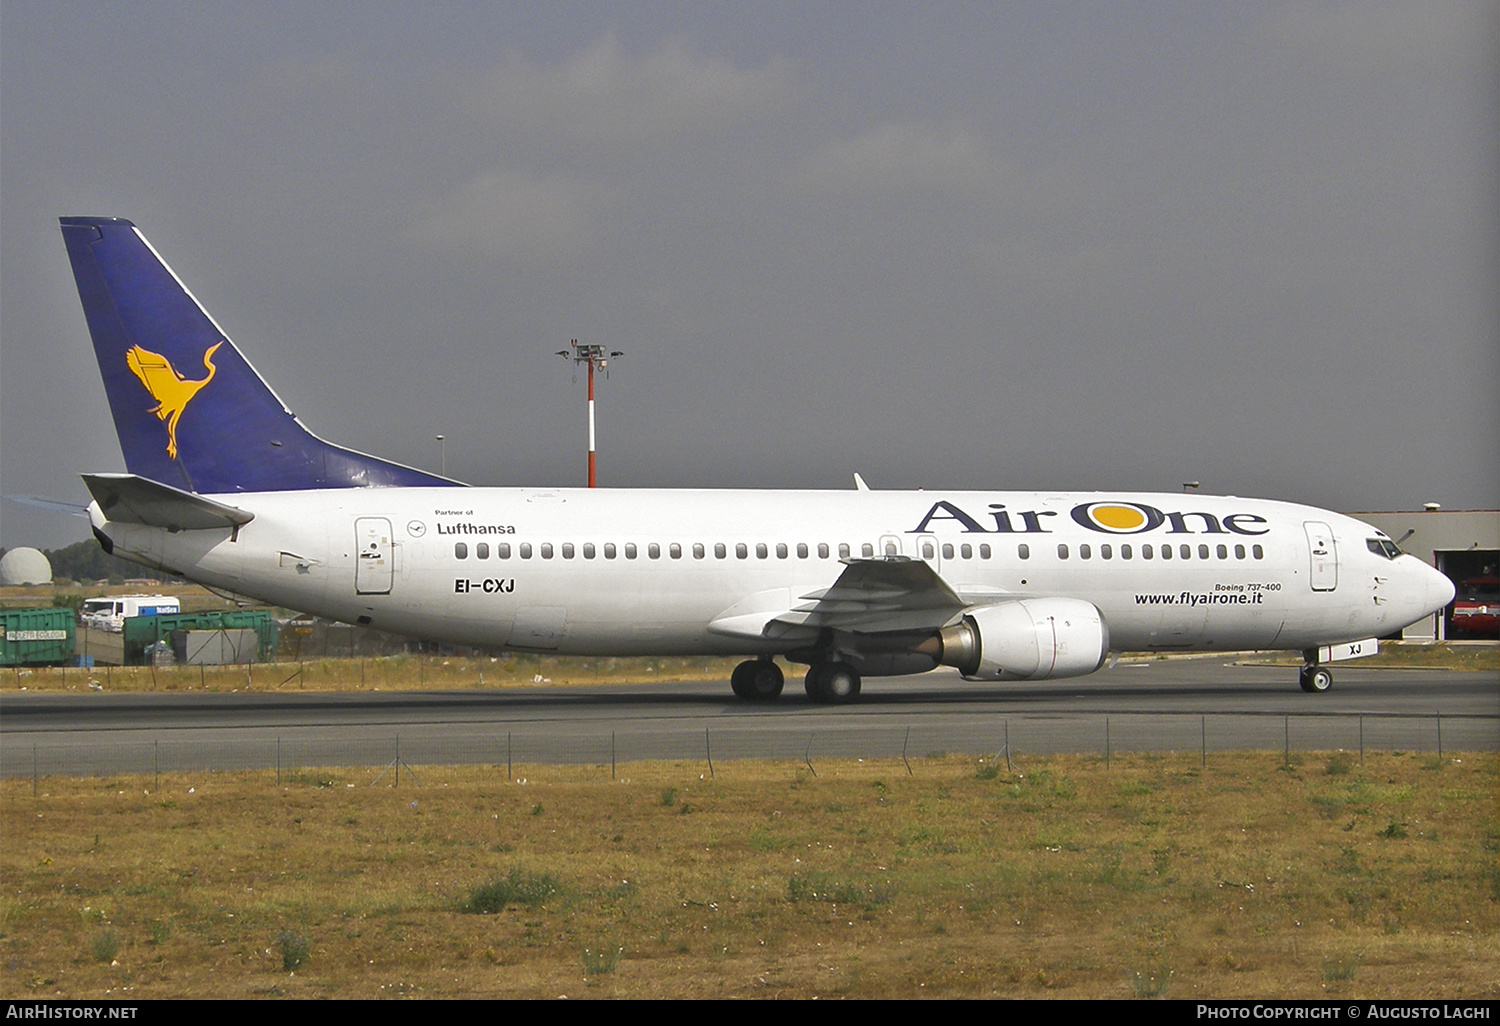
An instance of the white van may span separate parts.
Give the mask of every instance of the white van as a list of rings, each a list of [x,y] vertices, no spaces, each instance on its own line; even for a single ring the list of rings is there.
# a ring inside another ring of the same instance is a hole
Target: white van
[[[128,617],[176,613],[181,611],[180,600],[176,597],[157,594],[117,596],[85,600],[79,614],[79,622],[85,626],[118,633],[123,631],[123,620]]]

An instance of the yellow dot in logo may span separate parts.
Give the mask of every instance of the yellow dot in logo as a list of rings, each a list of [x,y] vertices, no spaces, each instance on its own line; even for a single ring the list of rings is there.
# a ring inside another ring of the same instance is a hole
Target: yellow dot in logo
[[[1141,510],[1131,506],[1101,504],[1090,508],[1089,515],[1095,523],[1107,529],[1118,531],[1127,531],[1139,528],[1147,523],[1147,518]]]

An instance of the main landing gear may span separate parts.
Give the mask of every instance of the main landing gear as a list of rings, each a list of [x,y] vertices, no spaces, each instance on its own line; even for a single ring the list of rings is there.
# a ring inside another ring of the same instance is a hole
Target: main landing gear
[[[1332,685],[1333,679],[1330,671],[1323,667],[1315,664],[1309,664],[1302,667],[1299,674],[1299,684],[1303,691],[1311,693],[1320,693],[1328,691]]]
[[[776,663],[768,659],[754,659],[739,663],[731,674],[731,688],[736,696],[746,701],[772,701],[779,697],[784,688],[784,674]]]
[[[805,688],[810,700],[825,704],[837,704],[852,701],[859,695],[861,688],[861,677],[848,664],[836,661],[813,663],[805,677]]]

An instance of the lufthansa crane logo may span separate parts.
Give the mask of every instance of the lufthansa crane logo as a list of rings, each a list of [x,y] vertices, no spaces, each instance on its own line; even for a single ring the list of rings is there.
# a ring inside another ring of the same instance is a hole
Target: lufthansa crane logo
[[[206,377],[197,381],[185,380],[166,357],[146,350],[139,346],[132,346],[126,353],[126,364],[159,405],[148,411],[167,423],[168,441],[166,449],[169,458],[176,460],[178,453],[176,429],[179,420],[188,403],[214,378],[215,368],[211,358],[224,342],[220,341],[208,349],[202,359],[208,372]]]

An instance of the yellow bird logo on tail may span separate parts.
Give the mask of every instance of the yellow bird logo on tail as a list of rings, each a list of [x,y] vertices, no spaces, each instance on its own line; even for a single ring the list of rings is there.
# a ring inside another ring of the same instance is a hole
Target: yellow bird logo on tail
[[[212,356],[223,343],[222,341],[207,349],[202,360],[209,374],[200,381],[185,380],[164,356],[146,350],[139,346],[132,346],[126,353],[127,365],[159,405],[149,411],[167,423],[169,439],[166,451],[171,459],[176,459],[178,451],[176,433],[177,423],[187,405],[203,387],[213,379],[215,372]]]

